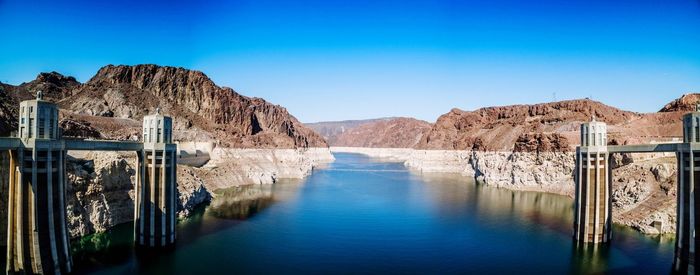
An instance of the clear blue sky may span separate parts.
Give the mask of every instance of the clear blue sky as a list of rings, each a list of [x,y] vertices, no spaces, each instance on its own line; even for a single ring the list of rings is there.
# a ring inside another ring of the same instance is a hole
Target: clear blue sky
[[[41,71],[57,71],[86,82],[102,65],[153,63],[202,70],[219,85],[232,87],[244,95],[261,97],[283,106],[304,122],[396,116],[411,116],[430,121],[454,107],[469,110],[487,106],[551,101],[556,93],[557,100],[589,97],[620,108],[642,112],[656,111],[665,103],[685,92],[700,91],[700,0],[654,1],[415,1],[290,1],[286,3],[264,0],[227,2],[171,1],[156,2],[126,1],[103,3],[96,1],[49,2],[0,0],[0,81],[15,84],[31,80]]]

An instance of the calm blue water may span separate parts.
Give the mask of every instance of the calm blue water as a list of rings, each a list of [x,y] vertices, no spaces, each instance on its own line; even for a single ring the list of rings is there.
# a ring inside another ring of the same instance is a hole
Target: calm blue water
[[[423,176],[410,173],[399,163],[383,163],[355,154],[336,154],[337,161],[326,168],[316,170],[313,175],[303,181],[233,189],[223,192],[216,201],[193,217],[179,224],[177,249],[147,255],[135,254],[132,245],[131,225],[120,226],[108,233],[84,239],[73,244],[74,258],[78,271],[111,274],[195,274],[218,273],[273,274],[339,274],[376,273],[431,274],[467,273],[637,273],[664,274],[670,271],[673,254],[673,240],[644,236],[623,227],[616,227],[612,244],[607,246],[577,248],[571,240],[572,199],[561,196],[529,192],[519,192],[480,186],[466,179],[451,175]]]

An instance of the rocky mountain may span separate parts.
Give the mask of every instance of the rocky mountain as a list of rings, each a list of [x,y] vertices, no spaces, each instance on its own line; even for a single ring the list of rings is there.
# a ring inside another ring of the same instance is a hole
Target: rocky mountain
[[[671,140],[683,135],[680,131],[680,117],[684,111],[672,111],[680,105],[667,105],[666,113],[641,114],[622,110],[588,99],[582,99],[530,105],[518,105],[482,108],[474,111],[465,111],[454,109],[440,117],[429,132],[415,148],[422,149],[468,150],[489,151],[571,151],[579,142],[579,123],[590,121],[594,117],[599,121],[606,122],[609,126],[609,139],[620,144]]]
[[[411,118],[392,118],[394,119],[381,120],[363,124],[349,130],[337,136],[331,145],[333,146],[354,147],[385,148],[413,148],[423,138],[431,128],[431,124],[424,121]]]
[[[659,112],[673,112],[682,111],[686,112],[695,111],[697,105],[700,101],[700,94],[694,93],[688,93],[673,101],[665,105]]]
[[[0,96],[3,103],[0,108],[0,134],[6,134],[16,127],[16,102],[32,97],[36,90],[45,91],[45,98],[58,102],[63,118],[73,120],[62,125],[71,125],[72,132],[80,123],[89,125],[108,139],[127,139],[140,135],[140,122],[143,116],[154,112],[157,107],[174,118],[174,139],[179,140],[216,140],[218,144],[228,147],[253,148],[302,148],[327,146],[323,138],[302,124],[284,108],[270,103],[260,98],[253,98],[240,95],[231,88],[218,86],[202,72],[180,68],[154,65],[118,66],[109,65],[102,68],[88,82],[81,84],[72,77],[67,77],[55,72],[39,74],[36,80],[16,86],[0,84]]]
[[[21,84],[16,86],[0,83],[0,136],[8,136],[13,130],[17,129],[18,106],[21,101],[33,98],[37,90],[42,90],[46,99],[54,101],[60,100],[68,96],[72,90],[80,86],[74,77],[66,77],[56,72],[49,73],[40,73],[35,80]]]

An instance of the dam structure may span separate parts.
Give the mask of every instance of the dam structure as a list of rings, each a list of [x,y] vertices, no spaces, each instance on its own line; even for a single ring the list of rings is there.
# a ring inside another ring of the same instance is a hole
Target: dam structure
[[[172,118],[163,116],[158,109],[154,115],[145,116],[143,122],[143,134],[144,148],[137,153],[139,170],[135,188],[138,195],[135,199],[135,215],[134,230],[136,243],[141,246],[154,247],[162,247],[174,244],[176,236],[175,230],[177,206],[176,171],[176,164],[177,146],[172,143]]]
[[[111,151],[125,151],[136,152],[139,159],[136,185],[137,209],[150,211],[151,222],[147,228],[151,234],[139,235],[135,227],[135,235],[147,237],[145,243],[143,239],[134,240],[138,244],[144,244],[149,247],[171,244],[175,241],[174,228],[174,219],[176,192],[175,165],[175,146],[172,142],[172,123],[170,118],[159,114],[144,118],[144,138],[149,133],[146,143],[134,142],[64,139],[58,126],[58,108],[54,103],[44,100],[42,92],[38,92],[36,99],[20,102],[17,137],[0,138],[0,150],[6,150],[9,154],[9,169],[7,245],[6,270],[8,274],[64,274],[72,272],[72,264],[69,233],[66,217],[66,160],[68,150]],[[145,216],[136,211],[135,218],[140,220]],[[154,222],[153,217],[159,218]],[[154,236],[161,240],[154,240]],[[152,130],[155,136],[150,135]]]
[[[575,191],[573,237],[576,242],[583,244],[589,243],[596,244],[609,242],[612,238],[612,220],[611,201],[612,179],[613,174],[611,156],[617,153],[675,153],[677,162],[677,201],[676,238],[673,268],[674,272],[688,274],[694,274],[694,267],[697,260],[696,248],[699,243],[695,235],[698,225],[695,218],[697,214],[695,209],[700,201],[694,188],[700,184],[700,105],[694,111],[683,116],[683,143],[673,143],[629,145],[607,145],[607,125],[594,119],[590,122],[581,125],[581,146],[576,148]]]
[[[610,155],[607,149],[607,125],[602,122],[596,122],[594,118],[592,122],[581,124],[581,145],[576,151],[575,203],[574,228],[574,236],[576,240],[595,243],[606,242],[611,239],[611,227],[612,223],[610,191],[611,183]]]

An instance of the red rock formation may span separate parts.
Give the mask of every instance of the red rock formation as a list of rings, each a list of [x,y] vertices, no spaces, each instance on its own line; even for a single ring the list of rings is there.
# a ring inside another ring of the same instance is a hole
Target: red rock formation
[[[579,124],[588,121],[593,117],[609,124],[609,136],[630,144],[657,141],[670,141],[682,135],[680,127],[681,123],[680,118],[688,109],[692,105],[700,98],[687,95],[663,108],[664,113],[642,114],[620,110],[592,100],[575,100],[529,105],[519,105],[483,108],[473,111],[465,111],[454,109],[440,117],[428,134],[416,147],[420,149],[452,149],[461,150],[476,149],[482,151],[571,151],[579,142]]]
[[[36,91],[40,90],[44,91],[44,98],[49,100],[56,101],[60,100],[69,95],[71,90],[81,85],[72,77],[67,77],[55,72],[49,73],[40,73],[35,80],[21,84],[16,86],[0,83],[0,136],[7,136],[17,128],[18,106],[21,101],[34,98]]]
[[[700,94],[696,93],[688,93],[673,101],[665,105],[659,112],[670,112],[683,111],[688,112],[696,110],[696,106],[700,101]]]
[[[519,136],[515,143],[513,151],[516,152],[566,152],[570,151],[570,147],[567,138],[557,133],[527,133]]]
[[[3,85],[17,102],[32,97],[31,93],[38,89],[45,90],[48,99],[56,101],[66,114],[79,116],[82,120],[99,122],[92,125],[109,138],[129,138],[130,134],[120,133],[109,130],[104,131],[98,127],[118,128],[118,126],[131,127],[139,122],[143,116],[160,107],[164,113],[174,117],[177,138],[187,140],[194,137],[218,140],[222,145],[231,147],[260,148],[326,147],[326,143],[319,135],[304,126],[283,107],[271,104],[262,99],[242,96],[230,88],[219,87],[202,72],[180,68],[154,65],[116,66],[109,65],[102,68],[86,84],[80,84],[71,77],[65,77],[57,73],[40,74],[34,81],[17,86]],[[114,118],[111,123],[93,116]],[[130,133],[134,130],[129,128]]]

